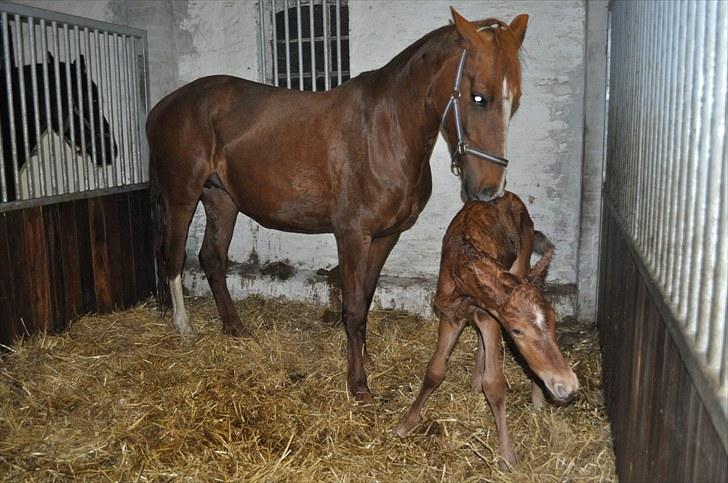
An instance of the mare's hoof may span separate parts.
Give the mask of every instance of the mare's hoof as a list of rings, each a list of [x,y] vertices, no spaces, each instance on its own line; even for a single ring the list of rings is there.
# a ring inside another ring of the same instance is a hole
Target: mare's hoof
[[[250,337],[252,334],[251,330],[246,326],[241,323],[238,324],[226,325],[223,326],[223,334],[228,336],[237,337]]]

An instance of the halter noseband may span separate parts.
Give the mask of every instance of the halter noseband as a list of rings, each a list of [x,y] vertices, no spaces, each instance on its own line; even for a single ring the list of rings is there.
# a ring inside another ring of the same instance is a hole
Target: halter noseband
[[[461,93],[460,89],[465,63],[467,53],[467,49],[463,49],[459,62],[455,80],[454,89],[446,106],[441,122],[441,128],[444,127],[448,115],[452,107],[455,114],[455,123],[457,135],[457,145],[451,156],[451,170],[455,176],[459,176],[462,170],[462,156],[471,155],[491,162],[505,168],[508,166],[509,161],[505,158],[494,155],[469,145],[464,138],[464,133],[460,103]]]

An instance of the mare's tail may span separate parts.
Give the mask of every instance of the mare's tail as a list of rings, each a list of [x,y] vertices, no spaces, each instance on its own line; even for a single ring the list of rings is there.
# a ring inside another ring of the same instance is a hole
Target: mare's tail
[[[165,247],[167,228],[167,216],[165,203],[160,189],[158,177],[155,169],[150,166],[150,186],[151,212],[153,232],[153,244],[156,272],[156,296],[158,307],[163,313],[171,306],[171,300],[167,278],[165,263],[166,257],[164,251]],[[152,164],[151,158],[149,163]]]

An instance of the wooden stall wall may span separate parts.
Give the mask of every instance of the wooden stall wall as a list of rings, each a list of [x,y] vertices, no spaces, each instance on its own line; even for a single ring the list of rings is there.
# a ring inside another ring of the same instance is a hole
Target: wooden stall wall
[[[672,317],[661,302],[661,297],[641,263],[609,204],[605,202],[602,227],[598,319],[602,348],[605,397],[612,428],[618,476],[622,482],[728,482],[728,456],[665,322],[665,317]]]
[[[69,323],[84,314],[92,312],[104,313],[128,307],[152,295],[155,286],[151,236],[150,211],[148,190],[144,189],[35,207],[0,213],[0,343],[10,345],[18,338],[41,331],[58,332],[68,327]]]

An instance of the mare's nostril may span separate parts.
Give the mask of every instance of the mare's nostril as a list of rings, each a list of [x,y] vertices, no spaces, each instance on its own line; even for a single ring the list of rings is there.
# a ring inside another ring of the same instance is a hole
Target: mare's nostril
[[[559,383],[558,383],[554,385],[554,390],[558,398],[563,400],[567,399],[571,396],[571,392],[563,385]]]

